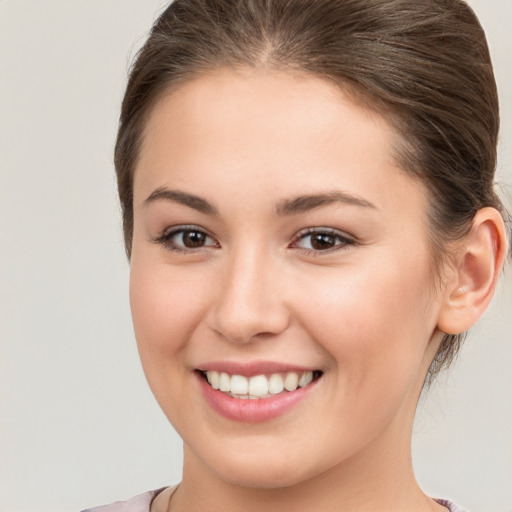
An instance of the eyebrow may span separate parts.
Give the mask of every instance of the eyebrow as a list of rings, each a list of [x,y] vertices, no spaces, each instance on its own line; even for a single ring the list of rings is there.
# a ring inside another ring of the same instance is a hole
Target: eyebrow
[[[349,193],[340,191],[298,196],[292,199],[280,200],[275,209],[277,216],[288,216],[295,215],[328,205],[337,203],[374,209],[378,209],[375,205],[364,199]],[[219,216],[218,209],[206,200],[196,195],[177,190],[172,190],[165,187],[159,187],[152,192],[144,202],[145,205],[162,200],[173,202],[187,206],[207,215]]]
[[[195,195],[177,190],[171,190],[164,187],[159,187],[152,192],[146,199],[144,203],[146,206],[154,202],[161,200],[170,201],[187,206],[207,215],[219,216],[219,212],[214,206],[204,199]]]
[[[337,191],[332,192],[300,196],[290,200],[283,200],[279,202],[276,208],[276,214],[279,216],[286,216],[300,214],[314,209],[332,204],[339,203],[378,210],[374,204],[362,198],[346,192]]]

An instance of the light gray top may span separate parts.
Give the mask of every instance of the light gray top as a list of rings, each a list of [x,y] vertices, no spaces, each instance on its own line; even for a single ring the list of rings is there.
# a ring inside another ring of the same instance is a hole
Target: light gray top
[[[157,495],[166,488],[162,488],[156,490],[145,492],[126,501],[120,501],[110,504],[84,510],[81,512],[150,512],[151,502]],[[441,499],[437,499],[436,501],[447,508],[451,512],[466,512],[465,510],[450,501]]]

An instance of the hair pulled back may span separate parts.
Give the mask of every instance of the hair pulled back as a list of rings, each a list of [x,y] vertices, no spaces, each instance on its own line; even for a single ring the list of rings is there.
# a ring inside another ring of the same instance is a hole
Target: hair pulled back
[[[122,210],[126,252],[130,258],[133,226],[133,179],[146,121],[153,107],[163,94],[196,77],[221,67],[307,72],[333,82],[354,98],[380,113],[396,128],[400,140],[395,150],[398,163],[405,172],[421,180],[429,192],[429,229],[433,261],[438,268],[448,243],[459,239],[467,233],[478,209],[489,205],[503,212],[502,204],[494,191],[499,116],[497,91],[485,35],[473,11],[461,0],[175,0],[159,17],[134,62],[123,101],[115,153],[115,164]],[[430,378],[454,358],[464,334],[445,336],[430,370]]]

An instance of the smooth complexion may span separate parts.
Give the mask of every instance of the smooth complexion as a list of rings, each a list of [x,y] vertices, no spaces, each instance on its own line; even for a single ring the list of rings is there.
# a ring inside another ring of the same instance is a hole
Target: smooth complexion
[[[170,511],[252,511],[409,511],[446,510],[422,493],[414,479],[410,452],[411,424],[426,372],[442,338],[437,324],[444,313],[446,288],[434,286],[426,224],[427,194],[422,186],[399,169],[393,158],[394,132],[384,119],[356,104],[326,81],[306,75],[260,72],[219,70],[189,82],[161,99],[149,118],[134,181],[134,228],[130,292],[134,325],[144,371],[157,401],[184,441],[184,478],[169,507]],[[284,372],[290,366],[322,374],[302,390],[302,396],[273,415],[226,415],[208,399],[205,380],[197,370],[229,369],[242,374],[273,373],[274,366]],[[166,509],[163,497],[153,503],[153,511]]]

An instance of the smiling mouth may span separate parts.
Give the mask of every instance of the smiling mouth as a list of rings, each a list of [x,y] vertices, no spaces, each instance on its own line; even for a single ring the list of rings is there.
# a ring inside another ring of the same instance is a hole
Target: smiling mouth
[[[319,379],[322,375],[322,371],[288,372],[256,375],[251,377],[215,371],[199,371],[203,378],[212,388],[232,397],[243,399],[264,399],[273,397],[277,395],[289,393],[306,386]]]

